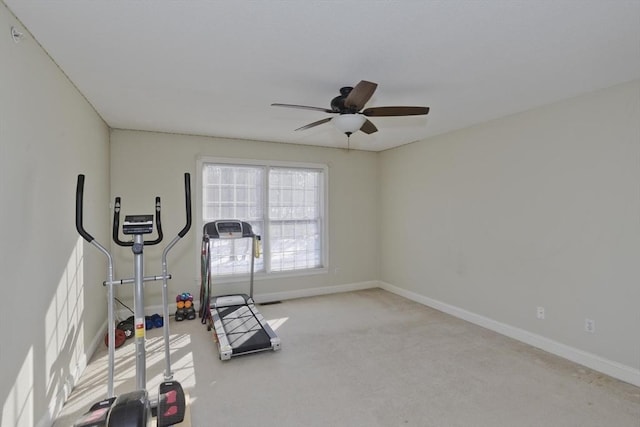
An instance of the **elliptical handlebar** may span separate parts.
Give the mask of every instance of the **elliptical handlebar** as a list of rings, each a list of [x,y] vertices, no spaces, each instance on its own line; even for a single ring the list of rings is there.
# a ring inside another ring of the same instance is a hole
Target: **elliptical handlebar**
[[[84,228],[83,223],[83,198],[84,180],[85,176],[83,174],[79,174],[77,179],[76,198],[76,218],[75,222],[77,231],[87,242],[91,243],[94,239]]]
[[[108,305],[108,361],[108,370],[107,397],[111,399],[114,395],[115,338],[115,317],[113,303],[113,273],[114,269],[112,256],[108,250],[97,241],[84,229],[83,222],[83,202],[84,182],[85,176],[79,173],[77,180],[76,197],[76,228],[78,232],[84,239],[95,247],[106,256],[108,263],[106,285],[107,283]]]
[[[120,246],[132,246],[134,242],[127,242],[119,240],[119,226],[121,203],[121,198],[116,196],[114,203],[113,228],[112,226],[112,238],[114,242]]]
[[[153,245],[157,244],[161,242],[163,238],[163,233],[161,223],[161,200],[159,196],[156,196],[155,201],[155,207],[156,213],[155,217],[156,227],[158,235],[157,239],[150,241],[144,241],[145,245]]]
[[[93,236],[87,232],[83,225],[83,198],[85,174],[79,174],[77,178],[76,197],[76,217],[75,222],[77,231],[86,241],[90,243],[95,240]],[[178,234],[180,238],[184,237],[190,229],[192,224],[191,190],[190,183],[190,173],[184,173],[185,199],[186,224]],[[116,197],[114,205],[113,228],[113,238],[114,242],[121,246],[132,246],[133,242],[120,240],[119,235],[121,201],[121,197]],[[158,195],[155,200],[155,220],[158,237],[152,241],[145,241],[144,245],[154,245],[160,243],[163,238],[163,233],[161,223],[161,201]]]
[[[180,238],[184,237],[191,228],[192,220],[191,198],[190,177],[189,173],[184,173],[185,197],[186,224],[178,234]],[[133,241],[122,241],[119,237],[119,218],[121,203],[121,198],[116,196],[114,208],[113,231],[113,238],[114,242],[121,246],[133,246]],[[163,239],[163,234],[161,222],[161,201],[160,197],[156,196],[155,203],[155,221],[158,237],[154,240],[148,241],[144,240],[144,245],[150,246],[160,243]]]
[[[191,199],[190,176],[189,172],[184,174],[185,190],[185,194],[186,216],[186,225],[178,234],[180,238],[184,237],[191,227],[192,220]]]
[[[133,246],[134,242],[132,241],[124,241],[119,238],[119,228],[121,204],[121,198],[116,196],[114,204],[114,212],[113,221],[112,238],[114,242],[120,246],[127,247]],[[149,241],[144,240],[144,245],[149,246],[155,245],[159,243],[163,240],[163,234],[161,222],[161,200],[159,196],[156,196],[155,201],[155,222],[157,233],[157,238]]]

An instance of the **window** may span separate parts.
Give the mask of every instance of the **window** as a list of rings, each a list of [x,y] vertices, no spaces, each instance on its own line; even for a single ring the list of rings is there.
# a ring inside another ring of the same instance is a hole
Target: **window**
[[[255,234],[261,235],[262,256],[255,260],[255,271],[267,274],[290,272],[312,271],[322,269],[326,266],[326,190],[327,168],[323,165],[272,163],[259,164],[252,161],[211,159],[201,161],[202,185],[202,224],[221,219],[237,219],[250,223]],[[211,273],[217,276],[245,274],[250,271],[251,239],[237,239],[231,240],[219,239],[213,241],[211,253]]]

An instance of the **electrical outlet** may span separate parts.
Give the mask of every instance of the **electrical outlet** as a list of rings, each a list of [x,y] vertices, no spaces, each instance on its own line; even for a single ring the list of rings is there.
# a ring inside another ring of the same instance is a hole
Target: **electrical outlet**
[[[545,319],[545,311],[544,307],[537,307],[537,318],[541,320]]]
[[[595,321],[591,319],[586,318],[585,321],[585,331],[590,333],[594,333],[595,331]]]

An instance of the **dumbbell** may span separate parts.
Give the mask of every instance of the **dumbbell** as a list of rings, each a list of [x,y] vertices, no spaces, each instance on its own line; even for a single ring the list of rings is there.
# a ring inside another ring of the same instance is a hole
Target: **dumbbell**
[[[159,328],[163,326],[164,320],[163,322],[163,317],[156,313],[150,316],[145,316],[145,329],[148,330],[154,328]]]

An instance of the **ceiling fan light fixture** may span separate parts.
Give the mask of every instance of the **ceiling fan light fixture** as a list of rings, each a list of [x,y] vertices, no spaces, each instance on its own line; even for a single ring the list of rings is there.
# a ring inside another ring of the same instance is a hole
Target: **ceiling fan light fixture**
[[[340,132],[350,135],[358,131],[366,121],[366,117],[361,114],[356,114],[347,113],[343,114],[339,114],[331,120],[334,125]]]

